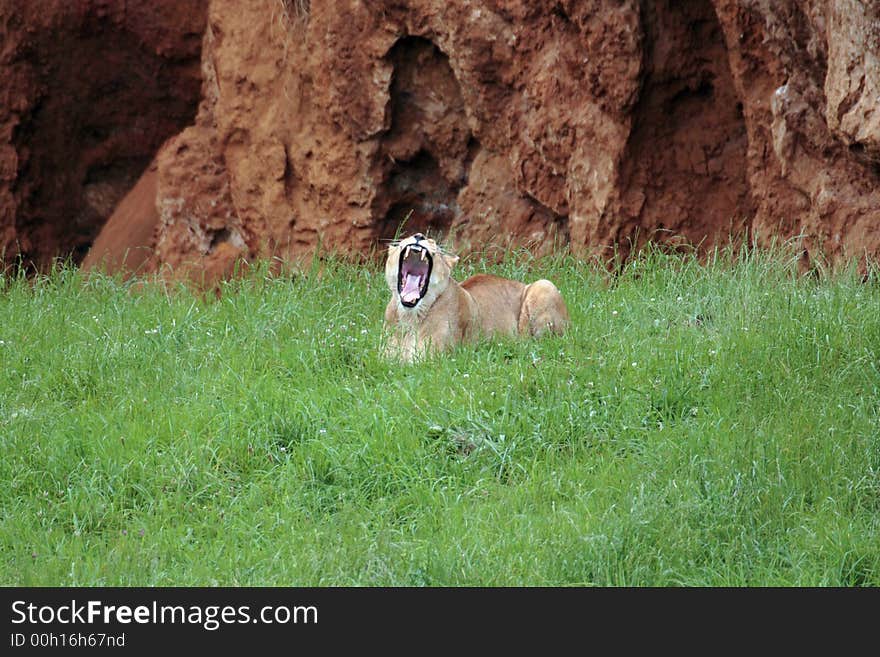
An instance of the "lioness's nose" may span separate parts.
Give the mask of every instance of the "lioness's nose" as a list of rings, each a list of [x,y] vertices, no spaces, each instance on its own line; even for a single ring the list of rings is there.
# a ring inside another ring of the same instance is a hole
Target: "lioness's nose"
[[[425,235],[421,233],[417,233],[413,235],[413,238],[417,241],[425,239]]]

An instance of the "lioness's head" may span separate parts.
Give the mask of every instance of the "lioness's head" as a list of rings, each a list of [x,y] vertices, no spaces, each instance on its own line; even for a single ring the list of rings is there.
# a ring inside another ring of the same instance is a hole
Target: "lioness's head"
[[[448,287],[452,266],[457,262],[458,257],[444,253],[434,240],[427,238],[422,233],[417,233],[390,246],[385,269],[386,279],[391,290],[396,295],[401,306],[412,309],[419,307],[427,308]]]

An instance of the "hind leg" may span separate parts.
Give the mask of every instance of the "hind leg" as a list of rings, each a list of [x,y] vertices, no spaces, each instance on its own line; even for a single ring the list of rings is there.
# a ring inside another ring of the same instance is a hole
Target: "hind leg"
[[[527,286],[524,292],[522,306],[518,324],[519,333],[525,335],[540,336],[547,332],[560,335],[564,332],[570,322],[568,311],[562,295],[553,283],[545,279],[541,279]]]

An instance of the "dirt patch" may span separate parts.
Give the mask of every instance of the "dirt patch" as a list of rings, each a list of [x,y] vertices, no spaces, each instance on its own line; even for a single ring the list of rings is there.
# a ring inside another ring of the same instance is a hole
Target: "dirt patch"
[[[111,272],[123,271],[140,274],[148,270],[154,254],[152,246],[159,219],[155,205],[157,184],[156,165],[152,164],[144,173],[137,183],[115,207],[110,217],[103,226],[81,264],[84,270],[96,269]]]

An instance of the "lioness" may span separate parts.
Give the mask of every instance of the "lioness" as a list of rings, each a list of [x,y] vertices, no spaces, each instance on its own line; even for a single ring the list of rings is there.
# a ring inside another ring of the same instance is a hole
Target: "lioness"
[[[450,275],[458,257],[443,252],[435,241],[417,233],[389,247],[384,275],[393,294],[385,310],[385,324],[390,333],[386,354],[409,362],[431,350],[440,351],[460,342],[495,333],[539,336],[547,331],[560,335],[570,323],[566,303],[553,283],[542,279],[528,285],[520,282],[486,274],[476,275],[459,284]]]

